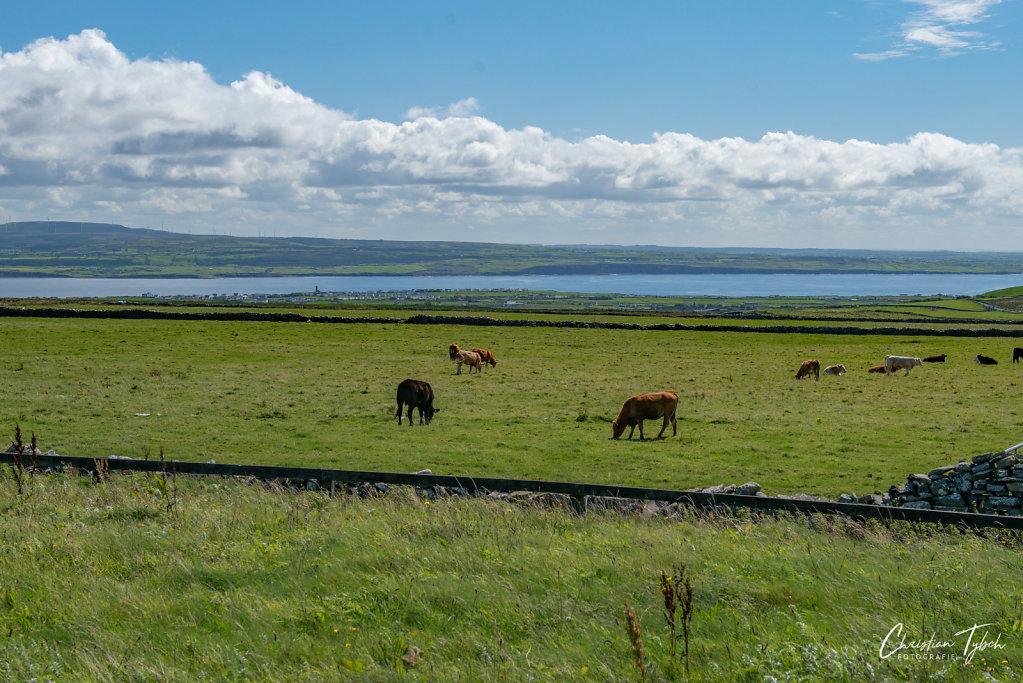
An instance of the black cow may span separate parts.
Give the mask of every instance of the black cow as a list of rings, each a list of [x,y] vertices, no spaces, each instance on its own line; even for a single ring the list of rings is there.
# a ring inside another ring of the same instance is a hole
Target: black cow
[[[440,410],[433,407],[434,393],[429,383],[419,380],[407,379],[400,383],[397,389],[397,409],[396,416],[401,423],[403,405],[407,404],[409,425],[412,426],[413,422],[412,414],[414,408],[418,408],[421,424],[430,424],[433,415]]]
[[[922,359],[923,362],[934,363],[938,362],[942,363],[946,362],[947,354],[940,354],[942,355],[930,356],[926,357]]]
[[[1018,347],[1014,347],[1013,352],[1013,363],[1017,362],[1021,359],[1023,359],[1023,348]]]
[[[997,360],[993,358],[986,356],[978,354],[975,359],[976,362],[983,365],[997,365]]]

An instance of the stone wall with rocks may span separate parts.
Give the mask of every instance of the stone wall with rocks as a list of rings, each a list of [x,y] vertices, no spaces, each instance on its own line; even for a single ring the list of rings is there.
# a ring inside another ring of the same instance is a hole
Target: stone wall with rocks
[[[1023,460],[1012,450],[977,455],[970,461],[961,461],[957,464],[935,468],[927,474],[910,474],[905,484],[892,487],[886,495],[887,504],[915,508],[997,514],[1020,515],[1023,508]]]
[[[898,506],[909,508],[988,514],[1023,515],[1023,459],[1014,449],[981,454],[953,465],[938,467],[925,474],[910,474],[904,484],[892,487],[884,494],[868,494],[859,498],[855,493],[842,493],[834,502]],[[751,482],[740,486],[726,485],[688,489],[692,492],[749,495],[768,497],[757,483]],[[828,502],[832,499],[801,493],[773,496],[779,499]]]
[[[145,319],[223,321],[307,322],[333,324],[356,323],[427,325],[448,325],[561,328],[668,331],[741,332],[787,334],[874,335],[966,337],[1020,337],[1019,330],[1005,328],[969,329],[961,328],[873,327],[806,325],[749,325],[664,323],[644,324],[613,321],[503,319],[474,315],[412,315],[406,318],[366,316],[337,316],[245,311],[173,311],[131,308],[123,309],[99,309],[39,308],[0,306],[0,317],[28,317],[110,319]]]
[[[868,494],[859,498],[855,493],[843,493],[836,499],[802,493],[774,495],[774,499],[799,501],[853,503],[988,514],[1023,515],[1023,459],[1014,448],[1003,451],[980,454],[967,461],[933,469],[927,474],[910,474],[903,485],[893,486],[884,494]],[[460,487],[414,487],[416,494],[423,498],[476,495],[502,499],[562,505],[576,508],[601,507],[630,511],[642,508],[673,511],[680,505],[649,501],[637,506],[636,500],[594,496],[576,500],[566,494],[538,493],[523,491],[502,492],[490,491],[470,492]],[[719,485],[703,488],[690,488],[687,492],[711,494],[731,494],[761,498],[770,498],[757,482],[748,482],[741,485]],[[365,483],[337,487],[349,494],[361,496],[387,494],[394,486],[382,483]],[[294,490],[317,490],[319,486],[315,479],[303,482],[282,482],[283,487]],[[21,446],[22,465],[29,469],[34,462],[32,446]],[[59,456],[52,450],[44,453],[36,447],[34,456]],[[13,455],[19,448],[12,445],[5,453]],[[251,483],[258,481],[256,477],[239,477]],[[112,455],[108,459],[134,459],[129,457]],[[56,468],[38,468],[42,472],[55,472]],[[430,470],[422,470],[411,474],[431,474]]]

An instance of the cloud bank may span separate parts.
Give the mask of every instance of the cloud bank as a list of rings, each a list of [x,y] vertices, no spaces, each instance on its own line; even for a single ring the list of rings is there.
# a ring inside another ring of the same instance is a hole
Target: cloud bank
[[[967,143],[935,133],[921,133],[894,145],[855,140],[836,142],[791,133],[769,133],[757,140],[734,138],[707,140],[676,132],[656,134],[642,145],[597,136],[571,142],[537,128],[507,129],[477,114],[480,105],[471,97],[444,109],[411,108],[408,120],[399,123],[359,119],[311,100],[264,73],[252,72],[230,85],[217,84],[199,63],[127,58],[96,29],[61,40],[42,39],[17,52],[0,53],[0,220],[52,219],[102,221],[196,232],[521,242],[654,243],[676,245],[827,246],[877,248],[1023,248],[1015,229],[1023,215],[1023,150]],[[976,239],[984,232],[995,242],[986,246]]]

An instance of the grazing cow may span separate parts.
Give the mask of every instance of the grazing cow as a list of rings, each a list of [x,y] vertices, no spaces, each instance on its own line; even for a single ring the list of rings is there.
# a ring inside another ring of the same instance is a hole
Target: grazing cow
[[[823,372],[827,375],[841,376],[847,372],[846,367],[842,364],[839,364],[826,367]]]
[[[451,361],[455,361],[457,354],[461,352],[461,350],[457,344],[452,343],[449,347],[449,356]]]
[[[978,354],[975,359],[975,363],[976,362],[983,365],[997,365],[997,360],[993,358],[986,356]]]
[[[917,366],[922,367],[922,362],[919,358],[911,357],[894,356],[888,355],[885,359],[885,365],[886,375],[890,376],[894,370],[901,369],[905,369],[905,375],[908,375],[911,368]]]
[[[471,374],[473,368],[476,368],[478,374],[482,372],[482,360],[478,354],[470,351],[459,351],[455,358],[457,365],[457,374],[461,374],[461,367],[464,364],[469,366],[469,374]]]
[[[626,427],[631,427],[628,439],[631,439],[637,425],[639,426],[640,440],[644,440],[643,429],[643,421],[647,419],[655,419],[663,417],[662,427],[656,438],[661,437],[670,421],[673,428],[673,437],[677,434],[676,410],[678,401],[678,393],[671,391],[658,392],[636,395],[629,398],[625,401],[616,420],[612,422],[613,432],[613,439],[619,439]]]
[[[409,426],[413,425],[412,415],[414,407],[418,409],[421,423],[429,425],[434,415],[440,408],[433,408],[434,393],[429,383],[423,381],[407,379],[400,383],[397,389],[397,409],[396,413],[400,426],[403,406],[407,404]]]
[[[886,365],[878,365],[872,367],[868,369],[868,373],[883,373],[887,374]]]
[[[798,380],[808,376],[812,373],[815,379],[819,381],[820,365],[819,361],[815,359],[803,361],[794,377]]]
[[[1017,362],[1021,359],[1023,359],[1023,348],[1018,347],[1014,347],[1013,352],[1013,363]]]
[[[922,359],[923,362],[934,363],[944,363],[947,357],[947,353],[935,356],[929,356]]]
[[[489,350],[478,348],[473,348],[471,351],[478,354],[484,364],[489,363],[491,367],[496,367],[497,361]]]

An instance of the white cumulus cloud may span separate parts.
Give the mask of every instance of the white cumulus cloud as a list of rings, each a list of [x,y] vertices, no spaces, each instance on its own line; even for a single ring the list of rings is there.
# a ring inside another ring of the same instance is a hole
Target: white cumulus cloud
[[[362,120],[321,105],[263,72],[252,72],[228,86],[215,82],[200,64],[172,60],[128,59],[95,29],[60,40],[42,39],[17,52],[0,54],[0,214],[22,219],[108,220],[141,227],[165,226],[179,230],[417,239],[468,239],[461,231],[472,224],[472,240],[532,242],[614,242],[706,245],[916,247],[966,248],[978,246],[971,230],[1006,236],[997,248],[1023,248],[1015,228],[1023,214],[1023,151],[961,141],[926,131],[889,145],[858,140],[830,141],[791,132],[772,132],[752,141],[740,138],[703,139],[683,132],[665,132],[642,144],[599,135],[571,142],[534,127],[507,129],[480,115],[480,105],[472,97],[440,110],[413,109],[405,122]],[[939,242],[921,246],[913,232],[923,228]]]

